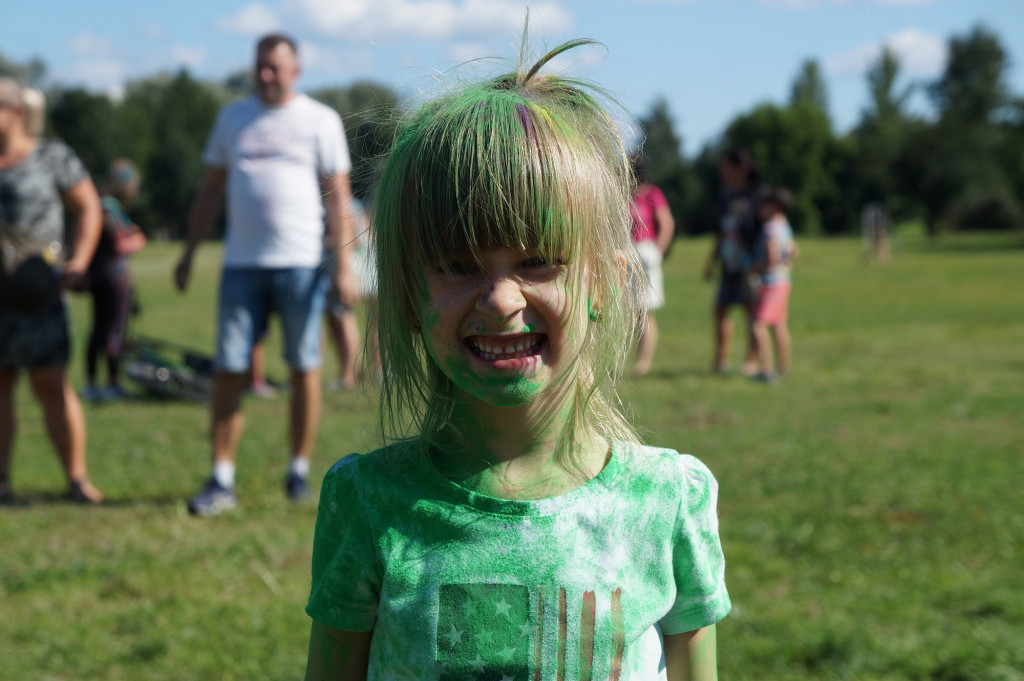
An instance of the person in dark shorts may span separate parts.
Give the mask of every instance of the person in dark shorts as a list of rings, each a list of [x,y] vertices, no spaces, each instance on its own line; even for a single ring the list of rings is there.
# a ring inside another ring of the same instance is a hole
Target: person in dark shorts
[[[82,406],[66,378],[70,347],[67,309],[59,290],[78,284],[87,269],[101,231],[101,212],[98,194],[82,163],[70,148],[56,140],[39,140],[43,96],[8,78],[0,78],[0,237],[4,258],[0,294],[0,501],[12,498],[10,468],[16,421],[14,395],[18,374],[24,370],[43,412],[45,426],[67,477],[70,499],[85,503],[101,503],[104,495],[88,481],[86,463],[86,428]],[[64,232],[64,203],[74,213],[74,234],[72,255],[60,264]],[[41,264],[37,274],[26,279],[17,276],[30,261]]]
[[[748,342],[744,372],[753,375],[757,370],[756,342],[751,332],[753,294],[747,272],[750,264],[759,226],[756,195],[758,177],[748,150],[741,148],[729,148],[719,157],[719,175],[723,184],[714,224],[714,242],[704,270],[705,279],[710,280],[718,268],[720,277],[714,301],[714,315],[715,345],[712,368],[714,373],[726,373],[729,347],[732,336],[732,323],[729,317],[730,307],[741,306],[747,315],[747,336]]]

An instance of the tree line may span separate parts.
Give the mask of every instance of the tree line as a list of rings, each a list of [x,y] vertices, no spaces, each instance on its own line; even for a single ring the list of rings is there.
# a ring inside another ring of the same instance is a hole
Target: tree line
[[[1009,58],[997,35],[982,26],[949,38],[946,70],[934,81],[898,86],[901,65],[896,55],[885,50],[866,75],[870,99],[853,130],[837,134],[829,114],[827,89],[817,61],[806,60],[794,78],[786,104],[760,103],[727,123],[721,136],[687,159],[666,102],[660,98],[639,121],[651,180],[665,191],[681,232],[694,234],[710,230],[714,198],[718,192],[717,159],[722,148],[739,145],[749,149],[764,182],[788,187],[797,199],[790,218],[797,230],[806,233],[842,233],[858,230],[861,207],[874,201],[883,205],[895,221],[921,219],[930,235],[946,229],[1024,229],[1024,98],[1011,92],[1007,82]],[[63,139],[74,149],[100,184],[111,159],[129,157],[139,166],[145,180],[132,216],[152,234],[175,238],[183,234],[188,208],[203,168],[202,149],[217,112],[226,103],[250,93],[249,74],[240,71],[221,82],[201,81],[184,69],[175,74],[159,74],[130,83],[119,100],[83,89],[53,85],[45,90],[48,99],[47,134]],[[353,190],[364,200],[372,194],[377,164],[388,148],[401,105],[399,95],[385,84],[361,82],[348,86],[316,90],[308,94],[336,109],[343,118],[353,159]],[[10,75],[37,87],[45,82],[46,65],[38,59],[19,64],[0,56],[0,75]],[[927,116],[908,110],[912,93],[923,92],[934,110]]]

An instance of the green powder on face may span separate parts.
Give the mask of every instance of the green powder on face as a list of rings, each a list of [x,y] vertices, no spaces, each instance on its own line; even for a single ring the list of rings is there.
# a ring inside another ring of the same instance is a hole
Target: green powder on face
[[[504,406],[525,404],[535,398],[542,391],[542,381],[516,374],[500,375],[485,377],[479,375],[472,371],[465,360],[450,357],[443,359],[446,372],[455,385],[471,396],[482,401],[491,402],[497,399]]]
[[[424,313],[423,326],[424,329],[429,329],[435,326],[440,320],[440,313],[435,309],[427,308]]]

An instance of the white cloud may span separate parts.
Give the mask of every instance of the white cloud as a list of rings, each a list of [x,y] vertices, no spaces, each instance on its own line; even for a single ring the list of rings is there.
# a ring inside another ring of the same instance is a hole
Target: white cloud
[[[945,66],[947,57],[947,46],[945,40],[941,37],[916,28],[908,28],[889,36],[881,43],[865,44],[846,52],[828,57],[824,62],[825,73],[830,76],[839,76],[863,74],[880,58],[884,46],[898,57],[902,74],[917,77],[934,77],[941,73]]]
[[[331,37],[363,40],[397,38],[438,40],[508,32],[522,26],[526,9],[520,0],[289,0],[284,8],[296,13],[313,29]],[[533,26],[548,31],[560,31],[572,26],[572,16],[556,2],[544,1],[530,5],[530,21]]]
[[[201,65],[206,60],[207,56],[205,49],[192,47],[182,46],[178,45],[171,48],[171,57],[178,63],[190,68],[195,68]]]
[[[222,18],[216,23],[217,28],[232,33],[250,36],[255,36],[275,31],[280,29],[280,21],[276,12],[262,3],[257,2],[244,7],[232,16]],[[338,4],[346,4],[347,0],[338,0]]]
[[[67,44],[67,48],[71,53],[81,56],[108,56],[113,53],[113,43],[108,39],[92,33],[84,33],[75,36],[70,39]]]
[[[937,0],[757,0],[759,4],[781,7],[789,9],[804,9],[832,5],[841,5],[862,4],[868,2],[872,4],[881,5],[910,6],[932,4]]]
[[[917,29],[910,28],[893,35],[886,42],[887,46],[899,57],[901,66],[908,75],[927,77],[939,75],[945,67],[948,57],[948,47],[946,41],[939,36]]]

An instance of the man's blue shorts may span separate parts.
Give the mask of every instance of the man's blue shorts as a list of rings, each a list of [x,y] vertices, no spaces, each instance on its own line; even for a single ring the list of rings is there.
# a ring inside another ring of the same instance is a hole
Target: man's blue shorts
[[[219,370],[235,373],[244,373],[250,369],[252,349],[267,326],[268,317],[271,312],[278,313],[284,338],[284,359],[293,370],[308,371],[321,366],[321,320],[325,309],[328,278],[322,267],[277,268],[233,267],[224,269],[219,289],[218,334],[216,364]]]

